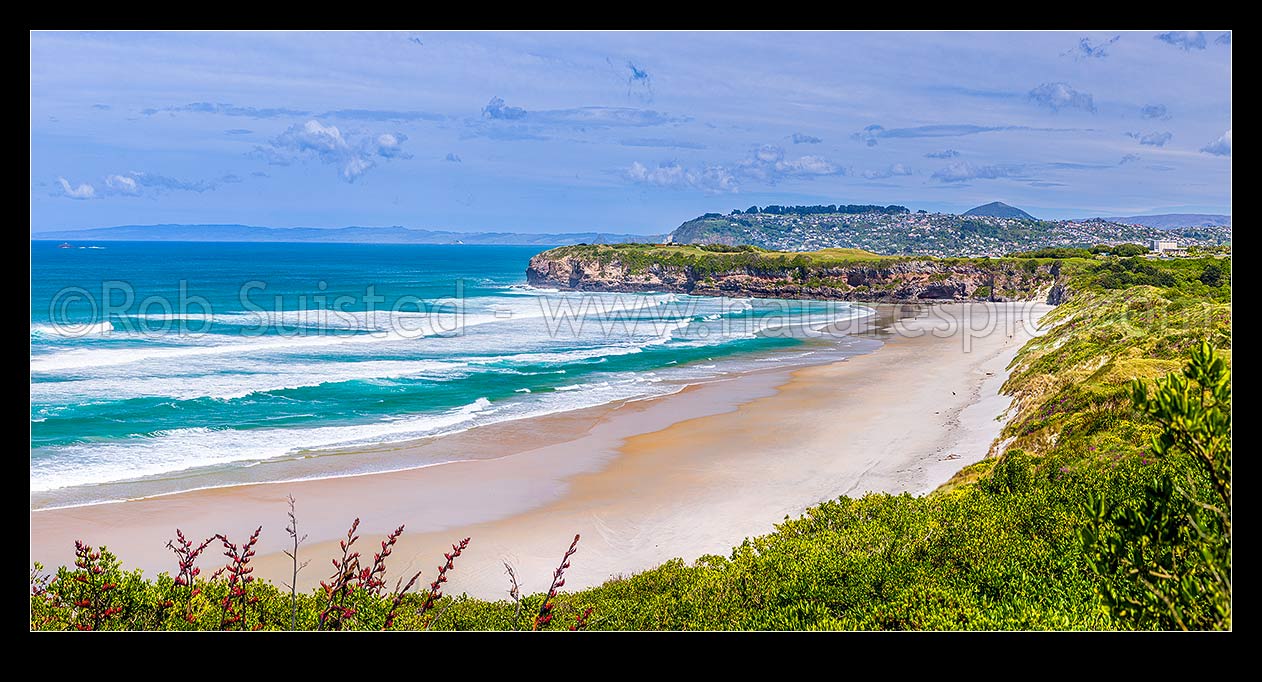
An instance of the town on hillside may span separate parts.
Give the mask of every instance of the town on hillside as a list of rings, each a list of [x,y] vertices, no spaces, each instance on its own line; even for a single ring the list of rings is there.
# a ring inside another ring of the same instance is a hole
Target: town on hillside
[[[857,206],[839,205],[751,207],[726,214],[709,213],[680,225],[667,237],[667,243],[697,243],[748,244],[780,251],[811,251],[832,247],[857,248],[885,255],[917,254],[944,257],[995,257],[1045,247],[1085,247],[1136,242],[1164,255],[1175,255],[1190,247],[1230,247],[1231,224],[1162,228],[1101,218],[1062,220],[1039,220],[1018,209],[996,202],[959,214],[913,211],[901,206]]]

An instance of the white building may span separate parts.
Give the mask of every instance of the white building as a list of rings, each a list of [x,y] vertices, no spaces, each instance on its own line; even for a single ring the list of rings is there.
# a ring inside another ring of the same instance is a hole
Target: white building
[[[1170,251],[1176,251],[1180,250],[1178,243],[1176,241],[1168,240],[1162,240],[1154,239],[1152,242],[1152,250],[1160,254]]]

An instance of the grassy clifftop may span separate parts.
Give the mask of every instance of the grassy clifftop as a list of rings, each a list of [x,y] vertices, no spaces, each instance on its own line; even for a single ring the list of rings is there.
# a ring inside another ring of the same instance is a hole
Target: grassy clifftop
[[[792,268],[804,265],[816,267],[839,267],[882,264],[902,260],[914,260],[910,257],[884,256],[860,249],[848,248],[831,248],[808,252],[793,252],[775,251],[747,245],[729,246],[718,244],[583,244],[559,247],[539,255],[544,256],[582,259],[604,264],[615,262],[623,263],[632,271],[642,271],[652,265],[692,267],[702,271],[717,272],[751,266],[767,268]]]

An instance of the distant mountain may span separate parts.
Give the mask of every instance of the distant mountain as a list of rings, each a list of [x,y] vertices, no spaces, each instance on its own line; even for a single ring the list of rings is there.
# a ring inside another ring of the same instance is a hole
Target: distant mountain
[[[962,214],[965,216],[981,216],[1035,220],[1035,218],[1022,210],[1012,206],[996,201],[969,210]]]
[[[1206,227],[1231,226],[1231,216],[1218,214],[1161,214],[1159,215],[1137,216],[1106,218],[1108,220],[1119,223],[1139,225],[1161,229],[1169,229],[1191,227]]]
[[[411,229],[402,227],[276,228],[241,225],[197,225],[164,224],[160,225],[132,225],[76,230],[68,230],[33,233],[31,239],[78,241],[185,241],[208,242],[305,242],[425,244],[516,245],[566,245],[584,243],[661,242],[665,235],[634,235],[591,232],[526,234],[505,232],[463,232]]]

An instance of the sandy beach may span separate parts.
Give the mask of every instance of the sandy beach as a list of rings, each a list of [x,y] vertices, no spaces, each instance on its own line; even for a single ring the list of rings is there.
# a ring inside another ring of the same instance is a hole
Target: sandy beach
[[[297,498],[300,532],[310,537],[301,554],[312,562],[298,580],[307,589],[328,575],[337,544],[352,519],[359,516],[362,550],[369,555],[386,533],[402,523],[407,529],[394,554],[391,572],[433,571],[447,545],[466,536],[472,541],[451,575],[446,592],[495,599],[506,595],[505,560],[516,567],[525,592],[545,590],[551,572],[575,533],[583,535],[566,586],[579,588],[652,567],[677,556],[690,560],[705,554],[726,554],[745,537],[766,533],[778,522],[824,500],[871,491],[927,493],[964,466],[988,455],[1010,401],[999,393],[1008,365],[1049,306],[1038,304],[966,303],[919,308],[922,316],[896,320],[881,349],[836,363],[788,371],[764,371],[691,387],[672,395],[473,429],[444,445],[473,452],[469,460],[395,472],[295,482],[224,487],[116,503],[31,512],[31,558],[50,566],[70,561],[75,538],[110,547],[130,566],[155,574],[175,565],[165,545],[177,526],[193,538],[224,532],[236,541],[263,525],[256,575],[276,581],[290,570],[284,555],[287,495]]]

